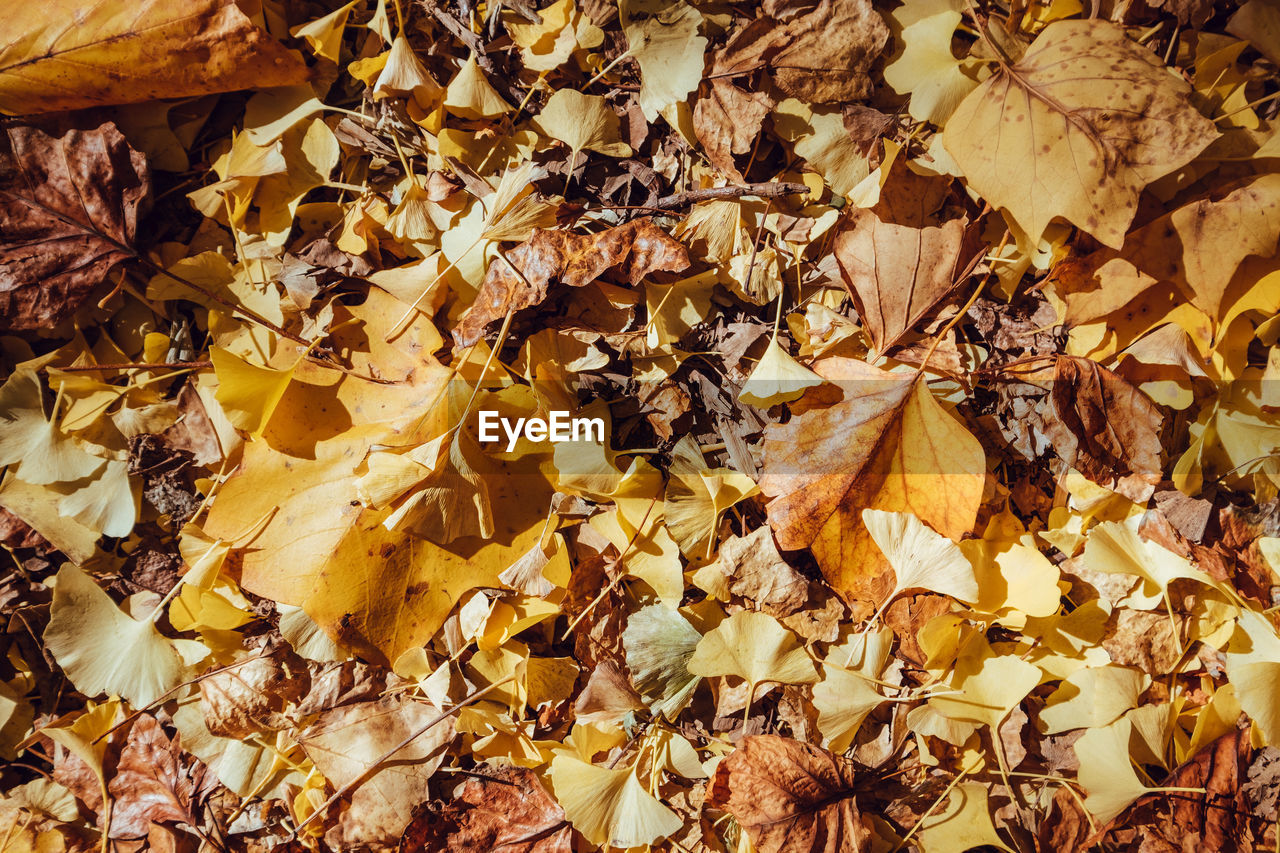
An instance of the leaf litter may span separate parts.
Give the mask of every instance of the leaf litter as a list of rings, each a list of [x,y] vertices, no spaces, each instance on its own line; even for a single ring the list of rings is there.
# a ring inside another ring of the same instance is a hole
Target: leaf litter
[[[1280,551],[1280,291],[1275,18],[1266,2],[1112,4],[833,0],[538,0],[337,0],[123,4],[59,0],[16,9],[0,42],[0,530],[9,567],[0,580],[0,835],[5,850],[756,851],[1272,849],[1276,844]],[[557,416],[602,424],[604,437],[556,438]],[[480,412],[520,426],[495,443],[481,429]]]

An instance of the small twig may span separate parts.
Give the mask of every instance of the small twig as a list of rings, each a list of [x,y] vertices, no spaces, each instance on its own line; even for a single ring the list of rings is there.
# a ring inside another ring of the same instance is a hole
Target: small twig
[[[62,372],[87,372],[142,369],[171,369],[180,370],[213,368],[213,362],[207,361],[146,362],[124,363],[117,363],[71,367],[62,367],[54,368]]]
[[[654,207],[661,209],[681,208],[704,200],[733,199],[751,196],[768,199],[808,193],[810,189],[806,184],[787,182],[763,182],[752,184],[707,188],[682,192],[660,198]]]

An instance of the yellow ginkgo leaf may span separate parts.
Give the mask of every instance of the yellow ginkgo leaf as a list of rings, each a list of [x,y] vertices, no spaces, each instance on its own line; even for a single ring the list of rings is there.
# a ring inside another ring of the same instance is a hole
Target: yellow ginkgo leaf
[[[775,336],[770,341],[764,353],[744,384],[739,399],[759,408],[766,409],[774,405],[795,400],[802,396],[807,388],[822,384],[823,379],[797,362],[779,345]]]
[[[768,614],[744,610],[733,614],[701,638],[687,665],[690,674],[706,677],[733,675],[743,679],[750,685],[753,693],[756,686],[765,683],[812,683],[818,680],[818,674],[813,661],[793,633]]]
[[[62,498],[58,505],[61,513],[88,528],[108,536],[123,537],[129,534],[137,520],[140,500],[140,482],[129,478],[127,459],[107,461],[101,472]]]
[[[1137,799],[1150,791],[1140,780],[1131,763],[1129,746],[1131,723],[1127,718],[1122,718],[1107,726],[1088,729],[1074,745],[1079,762],[1078,781],[1087,794],[1085,805],[1100,823],[1109,822]]]
[[[290,35],[305,39],[315,54],[332,62],[338,62],[342,37],[350,13],[360,0],[353,1],[314,21],[290,29]]]
[[[445,109],[462,118],[476,120],[488,118],[495,118],[511,111],[513,107],[494,89],[472,55],[462,66],[457,74],[447,87],[444,102]]]
[[[532,71],[546,72],[555,69],[568,60],[575,50],[580,48],[589,49],[597,47],[603,42],[604,32],[592,22],[590,18],[575,7],[574,0],[558,0],[538,11],[539,23],[526,23],[512,14],[505,23],[506,30],[520,50],[524,67]]]
[[[373,87],[375,97],[385,98],[397,94],[410,94],[421,107],[436,99],[443,90],[419,60],[405,35],[401,33],[392,41],[386,62]]]
[[[939,713],[954,720],[971,722],[989,726],[994,729],[1015,706],[1040,682],[1042,674],[1039,668],[1011,654],[997,654],[980,638],[959,657],[950,684],[958,693],[930,698],[928,705]]]
[[[87,574],[68,563],[58,572],[50,612],[50,621],[43,635],[46,646],[78,690],[89,696],[106,693],[121,696],[137,709],[148,705],[180,682],[183,668],[182,660],[170,641],[158,632],[150,620],[136,621],[121,611]]]
[[[813,704],[818,712],[817,726],[824,738],[824,745],[833,751],[842,752],[849,747],[862,722],[868,714],[886,700],[884,696],[877,692],[864,676],[842,667],[824,663],[822,667],[822,678],[813,688]]]
[[[566,144],[572,151],[571,163],[575,161],[578,153],[584,149],[615,157],[629,157],[632,153],[630,146],[620,140],[620,120],[603,97],[584,94],[574,89],[559,89],[549,98],[542,111],[533,122],[535,127],[546,136]]]
[[[962,22],[963,0],[909,0],[889,13],[902,49],[900,55],[884,69],[884,80],[900,94],[910,94],[909,113],[914,119],[942,125],[968,93],[978,85],[978,80],[966,73],[966,65],[975,65],[955,58],[951,47],[956,30]]]
[[[1136,530],[1140,517],[1135,517],[1126,522],[1103,522],[1095,526],[1089,533],[1084,552],[1084,562],[1091,570],[1108,573],[1134,575],[1142,580],[1141,585],[1118,603],[1135,609],[1150,610],[1167,598],[1169,584],[1178,578],[1194,580],[1231,596],[1230,589],[1196,568],[1186,559],[1150,541],[1141,538]]]
[[[641,68],[641,88],[638,100],[645,119],[653,123],[664,108],[682,101],[697,87],[702,77],[707,39],[697,34],[703,17],[696,9],[683,2],[665,4],[657,15],[640,19],[633,18],[635,3],[621,2],[620,9],[630,52]]]
[[[958,545],[930,528],[911,513],[867,509],[862,512],[863,521],[873,540],[886,557],[895,574],[895,587],[882,606],[882,610],[898,595],[907,590],[921,589],[949,596],[965,602],[977,601],[979,593],[973,567]]]
[[[560,753],[551,761],[550,776],[555,795],[570,822],[593,845],[628,848],[650,845],[677,831],[683,824],[680,818],[652,795],[637,778],[634,768],[609,769],[595,766],[567,753]]]
[[[15,472],[20,479],[35,485],[78,480],[91,474],[103,465],[104,460],[88,453],[44,415],[42,386],[34,369],[22,368],[14,371],[0,388],[0,465],[16,465]]]
[[[643,608],[630,616],[622,638],[634,686],[655,714],[661,714],[672,720],[689,702],[700,678],[689,671],[688,665],[702,636],[678,611],[659,604]]]
[[[1135,669],[1114,665],[1082,669],[1063,680],[1061,686],[1047,698],[1039,717],[1047,734],[1054,734],[1073,729],[1109,725],[1127,711],[1137,706],[1139,696],[1151,685],[1150,677]]]
[[[749,476],[731,469],[708,469],[697,443],[687,435],[679,441],[673,451],[670,469],[671,478],[667,486],[664,510],[667,528],[683,553],[691,558],[706,559],[711,557],[721,514],[738,502],[756,493],[759,489]]]
[[[1226,653],[1228,675],[1241,707],[1253,721],[1264,743],[1271,745],[1280,744],[1280,639],[1275,628],[1265,615],[1248,610],[1241,613]]]

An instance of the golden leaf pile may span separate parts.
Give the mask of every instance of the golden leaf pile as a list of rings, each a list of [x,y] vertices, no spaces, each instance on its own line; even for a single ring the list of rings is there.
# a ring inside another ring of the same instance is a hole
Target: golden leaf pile
[[[54,0],[11,5],[0,38],[0,518],[0,851],[643,851],[770,853],[1275,849],[1280,754],[1280,84],[1276,13],[1270,0],[1112,3],[823,0],[299,0]],[[556,417],[604,426],[558,440]]]

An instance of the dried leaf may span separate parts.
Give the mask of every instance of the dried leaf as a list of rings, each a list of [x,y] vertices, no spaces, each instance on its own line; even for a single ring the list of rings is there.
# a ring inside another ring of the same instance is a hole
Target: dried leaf
[[[77,128],[64,120],[43,127],[7,119],[0,123],[0,283],[0,328],[31,329],[53,326],[73,314],[118,263],[133,256],[139,211],[150,191],[150,177],[144,156],[132,148],[112,123]],[[28,10],[44,10],[44,4]]]

